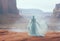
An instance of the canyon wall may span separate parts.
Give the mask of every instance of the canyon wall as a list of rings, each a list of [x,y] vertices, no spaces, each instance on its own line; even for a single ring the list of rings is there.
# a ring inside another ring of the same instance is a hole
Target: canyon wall
[[[60,4],[56,4],[55,8],[53,9],[53,13],[50,19],[49,25],[49,29],[55,31],[59,31],[60,29]]]
[[[0,0],[0,24],[8,24],[13,23],[20,17],[19,12],[16,6],[16,0]]]

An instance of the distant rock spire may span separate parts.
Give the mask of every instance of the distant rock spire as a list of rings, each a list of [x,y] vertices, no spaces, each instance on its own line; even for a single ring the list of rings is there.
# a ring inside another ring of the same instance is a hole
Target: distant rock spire
[[[60,31],[60,3],[58,4],[56,4],[55,9],[54,7],[53,13],[50,19],[49,25],[49,29],[53,31]]]
[[[55,7],[58,9],[60,8],[60,2],[58,5],[57,3]]]
[[[57,3],[53,11],[53,16],[57,18],[60,18],[60,2],[58,5]]]

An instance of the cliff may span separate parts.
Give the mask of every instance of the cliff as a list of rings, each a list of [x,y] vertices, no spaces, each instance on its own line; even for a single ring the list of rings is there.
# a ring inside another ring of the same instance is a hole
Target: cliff
[[[60,4],[56,4],[55,9],[54,7],[53,13],[54,17],[59,18],[60,18]]]
[[[56,4],[55,8],[53,9],[53,13],[50,19],[49,25],[49,29],[55,31],[59,31],[60,29],[60,4]]]
[[[0,0],[0,24],[6,24],[13,23],[20,17],[19,12],[16,6],[16,0]]]

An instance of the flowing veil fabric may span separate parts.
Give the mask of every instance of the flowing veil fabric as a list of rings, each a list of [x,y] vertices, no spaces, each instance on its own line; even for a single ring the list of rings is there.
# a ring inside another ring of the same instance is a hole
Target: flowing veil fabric
[[[33,17],[30,23],[29,24],[28,28],[28,32],[30,36],[44,36],[48,30],[48,28],[46,22],[42,20],[40,22],[36,21],[35,17],[33,15]]]

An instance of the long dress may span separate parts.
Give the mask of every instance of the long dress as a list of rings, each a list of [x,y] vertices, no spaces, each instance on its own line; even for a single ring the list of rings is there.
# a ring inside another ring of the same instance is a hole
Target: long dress
[[[47,30],[47,28],[48,28],[46,23],[44,21],[40,21],[40,25],[36,20],[34,16],[33,17],[28,27],[28,32],[30,36],[44,36],[46,34]]]

